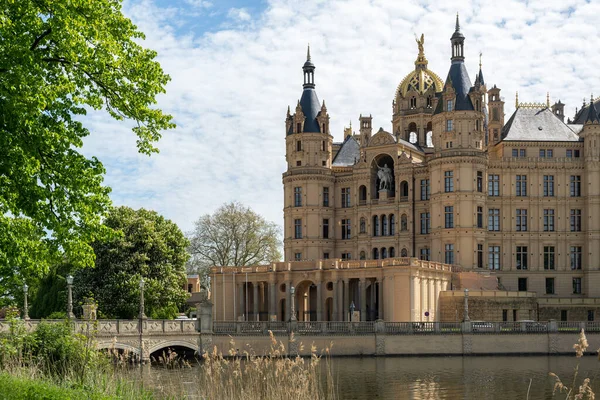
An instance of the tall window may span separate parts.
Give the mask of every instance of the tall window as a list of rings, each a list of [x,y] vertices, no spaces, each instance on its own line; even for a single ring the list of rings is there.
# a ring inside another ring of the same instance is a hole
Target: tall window
[[[483,244],[477,244],[477,267],[479,268],[483,268]]]
[[[582,267],[582,247],[580,246],[570,246],[570,266],[572,270],[580,270]]]
[[[528,259],[527,255],[528,247],[526,246],[517,246],[516,249],[516,268],[524,270],[528,268]]]
[[[544,209],[543,214],[543,229],[544,231],[553,232],[554,230],[554,209]]]
[[[421,248],[420,251],[420,259],[423,260],[429,261],[430,259],[430,249],[428,248]]]
[[[489,209],[488,212],[488,231],[499,231],[500,229],[500,218],[499,220],[500,214],[499,216],[500,210],[498,209]]]
[[[477,171],[477,177],[476,186],[477,192],[482,192],[483,190],[483,175],[482,171]]]
[[[349,219],[342,219],[341,224],[342,231],[341,232],[341,238],[344,239],[350,239],[351,237],[351,220]]]
[[[300,187],[294,187],[294,206],[297,207],[301,207],[302,205],[302,188]]]
[[[488,175],[488,196],[499,196],[499,175],[491,174],[492,175]]]
[[[445,263],[448,264],[454,264],[454,245],[452,244],[446,244],[445,247]]]
[[[581,294],[582,292],[582,279],[579,277],[575,277],[572,279],[573,293],[574,294]],[[591,319],[593,322],[593,310],[592,313],[592,319]],[[590,320],[589,318],[588,316],[588,320]]]
[[[516,175],[516,196],[527,196],[527,175]]]
[[[323,206],[325,207],[329,207],[329,187],[323,187]]]
[[[554,196],[554,176],[552,175],[544,175],[543,178],[543,196],[546,197],[550,197]]]
[[[500,246],[488,246],[488,261],[489,269],[492,270],[499,270],[500,268]]]
[[[526,157],[526,149],[512,149],[512,157],[518,158],[522,158]]]
[[[451,112],[453,109],[453,101],[451,100],[447,100],[447,104],[446,111]]]
[[[570,176],[570,196],[573,197],[580,197],[581,195],[581,177],[579,176]]]
[[[449,119],[450,120],[446,120],[446,132],[447,130],[449,132],[453,130],[453,120]]]
[[[430,198],[430,180],[428,179],[422,179],[421,182],[421,186],[420,199],[423,200],[429,200]]]
[[[382,229],[381,234],[383,236],[387,236],[388,234],[388,228],[387,217],[386,215],[382,215],[381,218]]]
[[[425,213],[421,213],[420,216],[420,220],[421,228],[420,230],[421,234],[429,234],[430,232],[430,214],[431,213],[427,212]]]
[[[372,253],[373,251],[373,259],[377,260],[378,258],[379,260],[379,252],[378,248],[373,248]]]
[[[341,191],[342,208],[348,208],[351,206],[350,197],[350,188],[342,188]]]
[[[576,149],[567,149],[566,152],[566,157],[569,158],[579,158],[580,156],[580,150]]]
[[[544,269],[547,270],[554,270],[555,268],[555,247],[553,246],[544,246]]]
[[[477,228],[483,228],[483,207],[479,206],[477,208]]]
[[[389,256],[390,258],[394,258],[395,256],[395,249],[394,247],[390,247],[389,250]]]
[[[396,226],[395,220],[395,216],[394,214],[390,214],[389,217],[389,226],[390,224],[389,234],[392,236],[396,235],[395,234],[395,224]]]
[[[328,239],[329,237],[329,219],[323,219],[323,225],[322,223],[323,229],[323,237],[324,239]]]
[[[342,253],[341,254],[341,259],[344,260],[350,260],[352,259],[351,254],[352,253],[346,252]]]
[[[376,214],[376,216],[373,216],[373,236],[379,236],[379,218]]]
[[[297,239],[302,239],[302,220],[300,219],[294,219],[294,238]]]
[[[417,101],[416,97],[412,96],[414,97],[411,97],[410,102],[410,108],[413,109],[417,107]]]
[[[444,173],[445,181],[444,179],[445,187],[445,192],[452,192],[454,191],[453,172],[454,171],[445,171]]]
[[[445,206],[445,228],[449,229],[450,228],[454,228],[453,210],[453,206]]]
[[[381,253],[381,259],[386,259],[387,257],[387,249],[385,248],[381,248],[380,255]]]
[[[296,143],[296,151],[302,151],[302,145],[300,140],[297,140]],[[298,124],[298,132],[302,131],[301,130],[301,126],[302,125]]]
[[[527,278],[518,278],[518,291],[527,291]],[[515,320],[516,322],[516,318],[512,318]]]
[[[540,158],[552,158],[553,156],[553,149],[541,149],[539,150]]]
[[[527,231],[527,209],[517,209],[516,212],[516,231]]]
[[[294,255],[295,262],[296,261],[301,261],[302,259],[302,253],[300,252],[296,252]]]
[[[581,210],[579,209],[571,209],[570,212],[570,231],[575,232],[577,232],[581,231]]]
[[[546,278],[545,280],[546,294],[555,294],[555,291],[554,278]]]

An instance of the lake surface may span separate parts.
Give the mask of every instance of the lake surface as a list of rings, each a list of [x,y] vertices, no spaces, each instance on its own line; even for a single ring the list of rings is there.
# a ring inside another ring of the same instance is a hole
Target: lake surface
[[[569,387],[572,381],[575,367],[579,364],[578,386],[586,376],[591,379],[593,388],[596,393],[600,393],[600,363],[596,356],[588,356],[578,359],[574,356],[530,356],[516,357],[501,356],[495,357],[361,357],[334,358],[330,361],[341,399],[365,400],[370,399],[446,399],[450,400],[465,399],[484,399],[497,400],[525,399],[531,379],[530,399],[553,399],[552,394],[554,379],[548,376],[548,372],[555,372]],[[144,366],[140,373],[145,385],[153,388],[159,392],[166,387],[175,385],[182,389],[189,388],[191,394],[199,369],[197,365],[187,369],[173,371],[157,367]],[[564,395],[553,397],[559,399],[565,399]]]

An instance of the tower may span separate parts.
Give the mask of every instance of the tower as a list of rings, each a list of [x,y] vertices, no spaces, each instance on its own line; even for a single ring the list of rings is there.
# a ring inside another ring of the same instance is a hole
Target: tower
[[[487,142],[488,146],[493,146],[500,142],[501,138],[501,131],[504,124],[504,101],[501,100],[500,93],[501,89],[497,88],[495,84],[488,92],[488,108],[489,112],[488,133]]]
[[[562,103],[559,98],[558,102],[554,103],[551,108],[552,111],[555,116],[557,116],[560,120],[564,122],[564,110],[565,104]]]
[[[362,113],[359,118],[360,124],[360,129],[359,142],[362,148],[367,146],[372,134],[372,115],[366,116],[362,116]]]
[[[315,88],[315,66],[311,60],[310,47],[308,47],[306,61],[302,67],[304,79],[302,95],[296,106],[294,115],[288,106],[286,118],[286,151],[287,171],[283,174],[284,194],[284,256],[286,261],[323,258],[329,251],[333,252],[333,203],[334,199],[333,184],[334,180],[331,170],[333,137],[329,134],[329,115],[324,101],[320,104]]]

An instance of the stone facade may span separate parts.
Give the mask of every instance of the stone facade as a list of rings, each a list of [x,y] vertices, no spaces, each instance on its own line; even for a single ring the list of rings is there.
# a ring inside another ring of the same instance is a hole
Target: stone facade
[[[485,291],[478,291],[470,290],[468,294],[468,310],[470,321],[504,321],[537,320],[537,299],[535,293],[529,292]],[[463,291],[447,291],[441,293],[439,302],[440,308],[440,321],[445,322],[460,322],[464,320],[464,300],[465,296]]]

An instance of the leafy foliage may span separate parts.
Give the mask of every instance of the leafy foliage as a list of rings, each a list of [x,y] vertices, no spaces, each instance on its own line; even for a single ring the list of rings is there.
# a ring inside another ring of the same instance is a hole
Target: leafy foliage
[[[281,257],[279,249],[279,230],[276,224],[267,221],[261,216],[250,209],[237,202],[222,205],[213,215],[203,215],[195,223],[195,229],[188,235],[190,239],[191,269],[201,271],[213,266],[244,266],[279,261]]]
[[[177,225],[154,212],[143,209],[135,210],[128,207],[119,207],[111,210],[104,223],[109,228],[119,232],[116,237],[92,243],[96,257],[96,267],[80,270],[75,276],[74,292],[77,300],[92,295],[97,302],[99,312],[108,317],[123,318],[135,318],[138,314],[140,290],[139,285],[141,276],[145,281],[144,291],[146,312],[149,317],[159,313],[164,318],[169,313],[172,318],[188,296],[183,287],[186,281],[185,265],[189,257],[187,250],[189,243]]]
[[[145,36],[121,13],[121,0],[87,0],[65,1],[37,0],[6,0],[0,10],[0,121],[0,277],[0,296],[9,299],[16,294],[23,280],[38,277],[63,254],[78,267],[93,265],[94,255],[89,243],[110,236],[110,230],[101,225],[101,218],[110,206],[109,189],[103,185],[104,166],[96,157],[87,158],[79,151],[90,132],[84,125],[85,116],[89,110],[105,110],[113,119],[133,121],[139,152],[148,154],[158,151],[152,144],[160,138],[162,130],[173,128],[170,116],[153,107],[157,95],[164,92],[169,78],[154,60],[156,53],[137,44]]]
[[[73,267],[70,264],[62,263],[51,267],[49,272],[40,281],[31,297],[31,304],[29,314],[31,318],[52,318],[50,314],[63,312],[66,318],[67,290],[66,277]],[[57,319],[62,319],[62,316]]]

